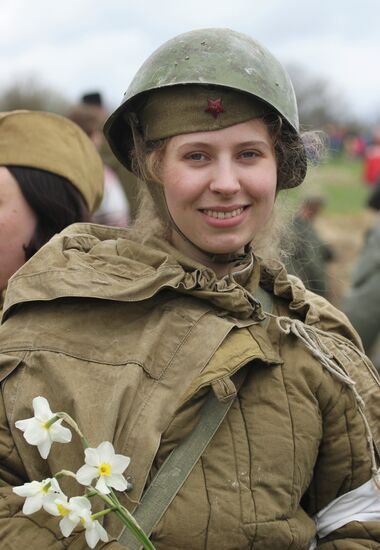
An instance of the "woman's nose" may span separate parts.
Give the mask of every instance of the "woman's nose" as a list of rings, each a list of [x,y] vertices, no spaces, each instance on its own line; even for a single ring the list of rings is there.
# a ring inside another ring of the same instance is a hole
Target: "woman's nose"
[[[214,192],[227,195],[231,195],[237,193],[240,189],[240,183],[235,169],[232,162],[228,161],[229,162],[218,162],[215,166],[212,174],[212,178],[210,184],[210,189]]]

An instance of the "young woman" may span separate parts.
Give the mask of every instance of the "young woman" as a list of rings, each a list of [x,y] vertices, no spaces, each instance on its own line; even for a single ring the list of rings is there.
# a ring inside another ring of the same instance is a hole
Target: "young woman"
[[[41,511],[26,517],[20,511],[23,500],[12,493],[13,486],[48,477],[63,468],[76,471],[83,463],[80,439],[53,449],[45,462],[26,442],[14,422],[31,416],[31,401],[36,396],[46,396],[53,410],[64,410],[74,417],[94,448],[104,440],[112,441],[117,453],[130,455],[129,490],[121,499],[130,510],[139,509],[139,501],[167,457],[200,424],[208,424],[203,408],[210,398],[233,404],[161,519],[153,525],[152,540],[157,550],[306,550],[317,547],[325,550],[376,549],[380,542],[379,492],[376,487],[379,428],[379,381],[346,317],[321,298],[307,291],[299,280],[288,275],[280,263],[261,260],[258,251],[267,252],[275,202],[281,201],[280,191],[301,184],[306,172],[305,152],[299,132],[296,102],[289,78],[275,57],[249,37],[226,29],[205,29],[178,36],[153,53],[134,78],[122,104],[106,123],[105,134],[117,157],[140,177],[142,194],[139,219],[132,231],[76,224],[57,236],[13,277],[8,289],[0,335],[2,400],[0,404],[0,461],[1,467],[0,536],[8,548],[86,548],[82,531],[63,539],[56,519]],[[103,521],[111,540],[96,547],[117,550],[125,546],[118,538],[122,527],[111,513]],[[113,470],[107,461],[99,475]],[[74,481],[65,491],[75,491]]]
[[[9,277],[55,234],[74,222],[89,221],[90,215],[99,204],[103,191],[102,165],[94,147],[85,134],[74,124],[67,119],[52,113],[25,111],[0,112],[0,294],[4,293]]]

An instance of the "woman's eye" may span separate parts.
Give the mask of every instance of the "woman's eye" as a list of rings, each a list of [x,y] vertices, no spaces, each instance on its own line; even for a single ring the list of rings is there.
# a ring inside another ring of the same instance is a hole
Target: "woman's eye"
[[[198,152],[194,152],[187,155],[187,158],[191,160],[198,161],[202,161],[206,159],[206,156],[202,153]]]
[[[239,156],[244,159],[253,159],[259,156],[259,153],[255,151],[250,150],[248,151],[243,151]]]

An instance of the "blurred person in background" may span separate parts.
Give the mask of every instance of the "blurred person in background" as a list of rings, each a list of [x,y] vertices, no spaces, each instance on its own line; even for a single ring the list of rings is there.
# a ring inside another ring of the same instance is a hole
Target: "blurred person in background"
[[[116,173],[104,160],[104,194],[103,199],[99,207],[94,213],[92,217],[93,222],[112,226],[125,227],[129,224],[129,207],[127,198],[122,185]],[[107,113],[102,103],[101,97],[99,93],[87,94],[82,97],[82,102],[72,107],[67,113],[67,117],[81,127],[93,142],[101,156],[104,145],[104,136],[102,130],[104,122],[107,117]]]
[[[286,235],[286,240],[289,244],[284,243],[284,248],[289,252],[285,255],[284,260],[288,272],[297,276],[302,280],[308,289],[324,297],[328,297],[329,291],[328,284],[327,267],[328,263],[334,259],[334,251],[332,247],[322,239],[315,225],[316,220],[325,206],[325,198],[322,193],[317,190],[311,190],[303,197],[298,211],[293,218],[291,223],[289,235]]]
[[[380,127],[376,127],[373,131],[371,140],[370,144],[366,147],[364,157],[364,170],[363,177],[365,182],[369,185],[375,185],[380,178]]]
[[[367,207],[375,211],[380,211],[380,175],[379,177],[375,183],[373,188],[367,200]]]
[[[93,144],[78,126],[62,116],[45,112],[21,110],[0,113],[0,290],[1,294],[0,307],[1,312],[4,294],[9,278],[53,236],[67,226],[75,222],[89,221],[91,214],[100,204],[103,193],[103,172],[101,160]]]
[[[360,336],[366,353],[371,357],[376,368],[380,371],[380,214],[374,226],[366,233],[362,247],[354,266],[351,277],[351,285],[344,298],[342,308],[347,315]],[[380,181],[378,181],[367,202],[368,206],[376,211],[380,211]]]

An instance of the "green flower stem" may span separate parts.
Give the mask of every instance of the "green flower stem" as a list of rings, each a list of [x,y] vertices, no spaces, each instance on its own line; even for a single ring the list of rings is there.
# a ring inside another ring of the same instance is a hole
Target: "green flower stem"
[[[44,426],[47,430],[56,422],[60,419],[60,416],[57,414],[56,414],[46,422],[45,422]]]
[[[76,475],[71,471],[63,469],[55,474],[54,475],[53,477],[57,479],[64,477],[71,477],[75,479],[76,479]]]
[[[59,412],[48,422],[52,422],[55,417],[56,419],[55,421],[59,419],[63,419],[67,424],[73,428],[75,432],[79,435],[82,441],[83,446],[85,449],[89,447],[89,443],[84,435],[81,431],[78,425],[71,416],[64,412]]]
[[[96,513],[91,515],[92,520],[96,520],[101,517],[102,517],[115,510],[114,509],[112,506],[112,508],[108,508]]]
[[[140,527],[136,522],[132,515],[123,507],[119,509],[115,510],[115,512],[121,520],[143,546],[145,550],[156,550],[152,543]]]
[[[154,546],[147,536],[138,524],[132,514],[123,506],[122,506],[113,490],[111,488],[110,496],[98,493],[101,498],[110,506],[113,507],[116,514],[122,522],[134,535],[137,539],[143,546],[145,550],[156,550]]]
[[[115,510],[117,506],[115,506],[115,504],[111,498],[106,495],[101,493],[95,489],[91,486],[89,486],[88,489],[95,492],[103,501],[107,503],[109,507],[113,507]]]
[[[82,436],[81,438],[82,444],[84,449],[86,449],[90,447],[90,445],[88,441],[85,436]]]
[[[48,491],[51,486],[51,482],[49,482],[45,484],[42,488],[44,491],[48,492]]]

